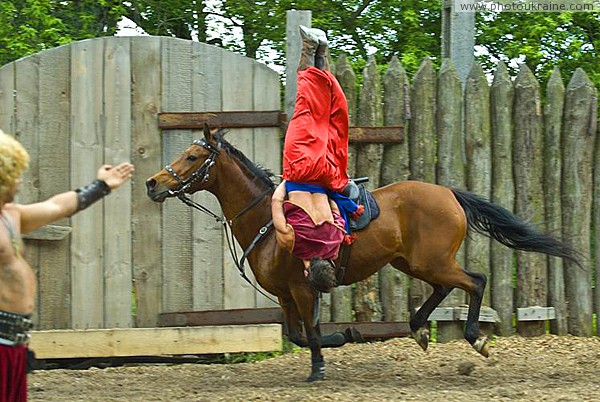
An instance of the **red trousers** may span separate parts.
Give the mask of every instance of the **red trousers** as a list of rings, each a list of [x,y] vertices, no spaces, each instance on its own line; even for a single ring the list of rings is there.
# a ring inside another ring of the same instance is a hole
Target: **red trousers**
[[[24,346],[10,346],[0,345],[0,402],[27,402],[27,379],[26,375],[27,353],[27,348]]]
[[[348,132],[349,120],[347,100],[339,84],[333,75],[328,71],[320,70],[314,67],[310,67],[298,72],[298,89],[294,112],[286,133],[283,156],[283,176],[285,180],[303,183],[317,184],[331,190],[338,191],[342,190],[348,182],[347,168],[348,162]]]

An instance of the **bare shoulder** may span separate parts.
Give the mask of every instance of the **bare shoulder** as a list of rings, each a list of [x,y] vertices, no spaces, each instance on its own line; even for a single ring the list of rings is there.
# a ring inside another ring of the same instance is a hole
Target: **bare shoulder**
[[[22,211],[22,207],[20,204],[14,203],[7,203],[9,204],[5,204],[2,208],[2,213],[11,217],[12,219],[17,220],[20,218]]]
[[[2,213],[10,222],[9,224],[15,229],[18,234],[22,234],[22,226],[21,221],[22,213],[21,204],[14,203],[5,204],[2,208]]]

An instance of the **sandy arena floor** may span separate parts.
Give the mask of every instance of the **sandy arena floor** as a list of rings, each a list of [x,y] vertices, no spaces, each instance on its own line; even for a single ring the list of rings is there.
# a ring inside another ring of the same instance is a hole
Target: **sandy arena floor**
[[[30,401],[320,401],[570,401],[591,401],[600,400],[600,338],[586,338],[546,336],[537,338],[497,338],[487,359],[476,353],[465,340],[431,345],[426,353],[410,338],[362,344],[350,344],[338,349],[325,349],[326,381],[310,384],[304,381],[310,371],[310,356],[307,350],[251,364],[152,364],[79,370],[40,370],[29,374]]]

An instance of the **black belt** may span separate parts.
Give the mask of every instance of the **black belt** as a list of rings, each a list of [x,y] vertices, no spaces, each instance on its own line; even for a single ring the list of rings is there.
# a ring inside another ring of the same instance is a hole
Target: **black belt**
[[[29,331],[33,328],[33,323],[29,316],[3,311],[0,310],[0,344],[11,346],[26,345],[29,343],[30,336]]]

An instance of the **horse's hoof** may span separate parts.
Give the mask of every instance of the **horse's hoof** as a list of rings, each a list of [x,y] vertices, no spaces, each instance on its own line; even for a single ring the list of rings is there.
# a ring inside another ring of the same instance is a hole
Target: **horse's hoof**
[[[485,357],[489,357],[489,338],[487,337],[480,337],[475,341],[473,345],[472,345],[475,350]]]
[[[344,335],[346,342],[359,343],[365,343],[366,341],[360,332],[354,327],[348,327],[345,331]]]
[[[324,379],[324,374],[316,374],[312,373],[306,380],[306,382],[310,383],[318,381],[323,381]]]
[[[429,337],[429,330],[426,328],[420,328],[416,331],[418,332],[413,332],[413,337],[419,345],[425,351],[426,351],[428,347]]]
[[[316,362],[318,363],[313,363],[311,369],[311,375],[308,377],[306,381],[310,383],[311,382],[320,381],[324,380],[325,374],[325,363],[323,362]]]

